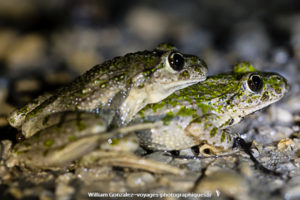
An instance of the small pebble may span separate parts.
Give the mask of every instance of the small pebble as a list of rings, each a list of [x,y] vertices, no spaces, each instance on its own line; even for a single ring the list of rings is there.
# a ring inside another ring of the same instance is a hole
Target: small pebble
[[[210,192],[214,195],[212,196],[218,196],[216,197],[223,196],[224,198],[224,195],[235,199],[250,199],[248,195],[249,189],[249,187],[245,178],[244,178],[240,175],[232,170],[226,169],[220,169],[212,167],[210,167],[209,169],[208,167],[206,174],[207,174],[199,183],[196,187],[195,192]],[[216,191],[220,191],[218,192],[216,194]]]
[[[282,151],[285,150],[292,150],[295,146],[295,144],[293,140],[289,138],[283,138],[285,139],[281,139],[277,145],[277,148]]]
[[[50,84],[57,85],[65,85],[71,82],[74,78],[70,73],[64,72],[57,72],[55,73],[50,73],[46,74],[45,78],[44,76],[46,82]]]
[[[41,200],[53,200],[54,199],[54,195],[51,191],[45,190],[44,190],[40,193],[39,198]]]
[[[132,173],[128,176],[126,181],[129,187],[134,188],[132,189],[137,189],[144,188],[155,182],[155,179],[153,175],[149,173],[145,172],[135,172],[137,173]]]
[[[2,140],[1,142],[0,140],[1,145],[0,146],[1,150],[0,148],[2,158],[0,158],[6,160],[11,154],[12,145],[12,141],[8,140]]]
[[[8,125],[8,122],[6,117],[2,116],[0,116],[0,127],[3,127]]]
[[[295,176],[297,177],[293,177],[285,186],[284,191],[284,196],[285,200],[296,200],[300,199],[300,176]]]
[[[77,168],[75,173],[78,178],[87,183],[94,182],[92,181],[106,180],[110,180],[114,178],[115,177],[113,173],[112,172],[112,168],[108,166],[94,166],[96,167],[91,167],[87,168],[83,167]]]
[[[243,163],[240,163],[239,168],[240,172],[245,176],[248,178],[251,178],[253,176],[253,172],[251,167],[250,167],[249,163],[245,162],[241,162]]]
[[[154,152],[150,154],[145,156],[145,158],[153,160],[167,164],[168,163],[172,160],[172,157],[171,156],[167,156],[163,155],[163,152]]]
[[[291,187],[287,189],[286,190],[284,194],[284,196],[285,200],[299,200],[300,198],[300,185],[296,185],[298,186]]]
[[[277,108],[276,111],[277,120],[280,122],[285,123],[291,123],[293,120],[293,116],[288,110],[280,108],[281,107],[275,107]]]
[[[55,194],[55,199],[60,200],[68,200],[72,199],[72,195],[75,193],[75,189],[72,187],[64,183],[59,183],[56,185]]]
[[[163,36],[168,29],[168,24],[166,16],[162,13],[158,12],[154,9],[150,9],[146,7],[138,7],[136,8],[131,10],[126,20],[130,29],[140,37],[146,40],[155,40],[161,37],[162,34]]]
[[[15,70],[25,68],[29,68],[29,69],[41,67],[40,66],[45,62],[46,58],[46,43],[45,39],[41,36],[36,34],[28,34],[30,35],[21,36],[16,40],[15,40],[14,44],[10,46],[9,52],[6,57],[7,65]]]
[[[72,173],[65,173],[61,175],[56,178],[56,182],[61,183],[67,183],[65,184],[69,183],[73,178],[74,180],[74,174]]]
[[[38,91],[40,88],[40,83],[35,79],[21,79],[23,80],[18,80],[16,83],[16,92],[25,92]]]
[[[9,190],[9,193],[16,199],[21,199],[23,195],[21,190],[20,189],[15,187],[11,187]]]

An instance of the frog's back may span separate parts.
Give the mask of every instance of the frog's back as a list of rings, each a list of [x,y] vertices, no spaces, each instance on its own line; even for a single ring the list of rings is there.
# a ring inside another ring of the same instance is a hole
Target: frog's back
[[[135,114],[147,104],[157,102],[165,98],[175,91],[206,79],[207,68],[204,62],[195,56],[182,54],[175,50],[177,48],[168,46],[163,48],[159,47],[152,51],[144,51],[135,53],[131,53],[121,57],[117,57],[96,66],[75,80],[67,86],[62,88],[55,92],[50,98],[40,99],[34,104],[30,104],[15,112],[10,117],[10,124],[15,127],[21,127],[26,137],[34,132],[31,128],[36,126],[39,121],[44,121],[45,117],[54,113],[69,111],[78,111],[93,112],[101,114],[102,110],[111,110],[120,115],[121,123],[125,123],[131,120],[132,116]]]
[[[87,72],[73,81],[69,86],[63,88],[56,96],[63,106],[71,104],[73,108],[68,107],[68,110],[81,110],[92,111],[96,109],[100,109],[106,106],[112,108],[111,104],[114,97],[121,91],[129,90],[131,85],[132,78],[150,69],[152,69],[159,64],[161,53],[154,53],[150,51],[144,51],[135,53],[127,54],[122,57],[117,57],[105,62],[101,65],[97,65]],[[127,95],[125,92],[119,95]]]
[[[216,75],[209,77],[204,81],[193,85],[181,90],[175,92],[167,98],[158,103],[154,104],[149,104],[142,110],[138,113],[137,118],[144,118],[146,122],[148,117],[152,119],[156,118],[160,120],[166,116],[167,114],[171,114],[175,116],[185,116],[190,115],[201,116],[208,113],[218,113],[217,107],[225,107],[226,101],[236,94],[240,87],[240,82],[235,74],[227,73],[223,74]]]
[[[17,127],[21,126],[26,118],[31,118],[40,115],[45,111],[47,113],[61,112],[65,110],[90,110],[88,111],[96,110],[107,104],[118,92],[127,87],[130,82],[130,79],[141,72],[151,69],[160,62],[160,57],[162,52],[153,53],[153,51],[142,51],[140,52],[127,54],[121,57],[116,57],[101,64],[95,66],[69,84],[59,89],[51,96],[41,96],[36,99],[22,108],[12,113],[9,118],[12,126]],[[147,61],[149,65],[145,65],[144,61]]]

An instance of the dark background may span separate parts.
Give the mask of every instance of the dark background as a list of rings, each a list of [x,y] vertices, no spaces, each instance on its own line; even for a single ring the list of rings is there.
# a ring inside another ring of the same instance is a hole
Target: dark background
[[[258,169],[245,168],[249,173],[245,179],[247,187],[234,180],[231,188],[232,178],[219,184],[230,189],[237,186],[242,192],[226,199],[244,199],[244,187],[256,199],[295,199],[299,197],[299,152],[300,97],[300,67],[300,0],[205,0],[199,1],[183,0],[179,1],[163,0],[159,1],[147,0],[142,1],[130,0],[126,1],[118,0],[43,0],[0,0],[0,159],[0,199],[35,199],[39,198],[50,199],[57,196],[56,191],[65,190],[67,196],[70,189],[74,191],[74,198],[87,197],[87,192],[109,189],[120,186],[127,187],[120,169],[115,168],[110,185],[104,178],[106,170],[102,168],[94,171],[78,170],[61,177],[51,171],[37,173],[14,167],[7,170],[1,163],[9,152],[10,145],[16,142],[18,138],[17,130],[10,127],[7,121],[8,114],[39,95],[49,92],[69,82],[93,66],[113,57],[147,49],[152,50],[158,43],[167,42],[174,44],[183,53],[194,54],[205,60],[208,65],[209,75],[230,70],[237,61],[249,61],[259,70],[274,71],[279,73],[287,79],[291,87],[290,92],[279,102],[265,111],[250,117],[251,125],[247,137],[274,149],[281,138],[291,138],[295,143],[295,147],[287,142],[287,148],[291,146],[290,154],[273,153],[271,148],[258,153],[265,166],[271,169],[289,172],[291,179],[274,179],[270,176],[260,174]],[[185,190],[192,180],[188,177],[174,177],[172,185],[180,190]],[[192,170],[204,172],[201,164],[192,161],[187,166]],[[229,160],[228,165],[243,175],[242,168]],[[159,175],[153,183],[149,182],[149,188],[157,186],[155,181],[165,178]],[[147,183],[137,177],[135,182]],[[223,168],[222,159],[216,161]],[[165,188],[171,187],[163,182]],[[206,175],[199,175],[198,180]],[[166,156],[162,156],[165,164]],[[240,157],[244,163],[246,158]],[[160,154],[156,154],[159,160]]]
[[[296,73],[300,55],[300,2],[296,0],[255,1],[251,0],[242,1],[234,0],[173,1],[169,0],[161,1],[138,1],[134,0],[122,1],[74,0],[76,1],[60,0],[45,1],[37,0],[20,1],[16,0],[0,1],[0,87],[4,92],[2,96],[6,103],[17,107],[24,104],[34,97],[44,92],[52,90],[71,81],[75,77],[97,64],[105,60],[131,52],[154,48],[158,43],[165,42],[172,43],[185,53],[194,54],[202,58],[207,62],[210,74],[229,70],[237,61],[250,61],[256,68],[280,72],[291,80],[297,80]]]

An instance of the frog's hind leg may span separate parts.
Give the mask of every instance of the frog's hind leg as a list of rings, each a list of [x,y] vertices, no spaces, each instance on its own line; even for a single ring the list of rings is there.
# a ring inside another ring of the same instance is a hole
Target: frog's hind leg
[[[154,126],[153,124],[140,124],[122,128],[110,132],[106,132],[106,124],[98,118],[90,118],[82,121],[80,126],[74,126],[74,124],[79,122],[70,121],[65,123],[60,126],[56,125],[42,131],[21,143],[17,144],[14,149],[14,154],[17,158],[18,161],[30,167],[49,168],[64,166],[71,162],[92,151],[101,144],[110,141],[112,138],[123,137],[128,133],[138,130],[148,129]]]
[[[79,164],[80,165],[84,167],[89,167],[97,165],[101,165],[110,166],[130,168],[148,171],[154,173],[159,173],[157,174],[166,173],[180,175],[184,175],[184,170],[156,161],[148,159],[143,158],[135,155],[129,152],[111,151],[96,150],[86,155],[80,159]]]
[[[106,110],[104,109],[100,111],[93,111],[89,112],[77,110],[73,111],[66,111],[47,114],[46,115],[41,113],[40,112],[39,116],[33,117],[25,121],[23,125],[22,126],[22,132],[27,139],[40,131],[50,127],[54,125],[58,126],[65,123],[69,121],[73,121],[76,122],[76,126],[81,126],[81,122],[84,121],[89,120],[89,118],[100,118],[104,123],[109,124],[114,116],[115,111],[113,110]]]

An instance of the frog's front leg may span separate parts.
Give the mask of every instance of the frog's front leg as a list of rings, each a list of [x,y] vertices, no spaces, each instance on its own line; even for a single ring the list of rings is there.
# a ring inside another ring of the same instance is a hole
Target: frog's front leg
[[[201,117],[197,118],[190,122],[188,126],[185,129],[185,134],[193,140],[195,144],[202,144],[204,143],[208,145],[207,148],[211,150],[214,149],[213,151],[216,153],[216,151],[226,150],[233,147],[233,134],[229,133],[228,129],[226,129],[230,123],[230,119],[226,120],[222,120],[220,116],[213,114],[206,114]],[[200,146],[200,150],[201,152],[201,148]]]
[[[48,94],[44,94],[46,95],[42,95],[36,98],[31,102],[19,109],[11,113],[8,119],[8,120],[11,125],[12,126],[18,128],[22,126],[25,120],[28,113],[29,113],[37,107],[52,95]]]

